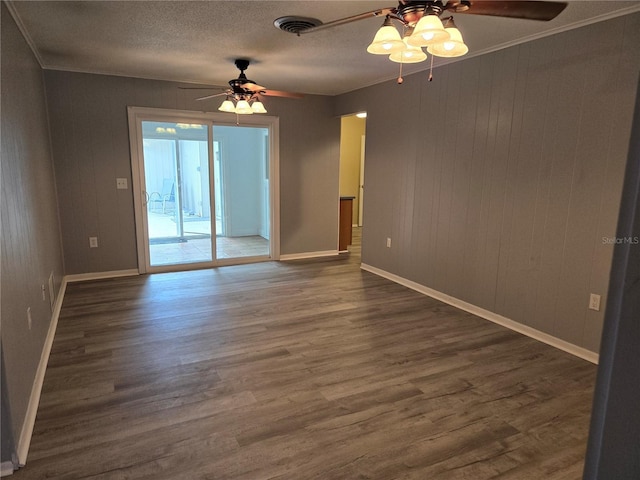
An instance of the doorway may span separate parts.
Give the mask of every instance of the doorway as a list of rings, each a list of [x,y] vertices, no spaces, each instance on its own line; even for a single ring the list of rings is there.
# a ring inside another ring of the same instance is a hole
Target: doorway
[[[364,191],[365,144],[366,132],[366,112],[359,113],[342,117],[341,122],[340,151],[340,197],[353,197],[353,207],[352,218],[354,227],[362,227],[364,211],[363,207]]]
[[[227,114],[212,114],[129,107],[129,120],[138,252],[138,268],[141,273],[180,270],[230,264],[270,260],[279,257],[279,237],[275,234],[279,217],[277,183],[271,180],[270,172],[277,170],[277,118],[263,116],[245,121],[241,126],[230,122]]]

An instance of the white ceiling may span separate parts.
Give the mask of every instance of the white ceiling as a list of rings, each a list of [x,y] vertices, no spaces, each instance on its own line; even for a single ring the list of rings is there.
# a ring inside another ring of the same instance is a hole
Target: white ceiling
[[[366,53],[366,47],[381,24],[381,19],[373,18],[309,34],[298,36],[278,30],[272,23],[278,17],[288,15],[315,17],[325,22],[379,8],[397,6],[397,0],[321,1],[242,1],[232,0],[198,1],[17,1],[9,2],[10,9],[34,50],[43,68],[207,84],[224,85],[239,74],[232,62],[236,58],[249,58],[253,62],[246,73],[249,78],[271,89],[308,93],[335,95],[397,77],[398,65],[384,57]],[[598,21],[640,10],[640,1],[570,1],[568,7],[555,19],[549,22],[457,14],[455,20],[471,51],[465,58]],[[405,73],[428,69],[428,61],[413,67],[405,66]],[[435,65],[444,63],[443,59],[436,58]]]

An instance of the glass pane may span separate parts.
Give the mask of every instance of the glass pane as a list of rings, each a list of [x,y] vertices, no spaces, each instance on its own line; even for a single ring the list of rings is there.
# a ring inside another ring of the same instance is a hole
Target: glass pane
[[[149,242],[150,266],[206,262],[212,261],[211,233],[211,218],[209,188],[208,129],[206,125],[179,123],[142,121],[143,149],[147,206],[147,225]]]
[[[224,126],[214,125],[213,130],[214,148],[214,183],[216,191],[216,259],[261,256],[270,256],[269,238],[270,226],[269,196],[269,129],[260,127],[236,126]]]

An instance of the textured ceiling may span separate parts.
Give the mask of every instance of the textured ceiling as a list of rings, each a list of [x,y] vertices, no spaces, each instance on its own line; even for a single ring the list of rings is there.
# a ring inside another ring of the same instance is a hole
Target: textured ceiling
[[[395,6],[397,1],[252,1],[221,0],[213,1],[9,1],[10,9],[37,55],[43,68],[217,85],[222,85],[239,74],[232,62],[234,58],[250,58],[252,63],[247,72],[248,77],[271,89],[308,93],[335,95],[397,77],[397,65],[380,56],[366,54],[366,47],[381,24],[381,19],[373,18],[305,35],[297,36],[277,30],[272,23],[278,16],[293,15],[314,17],[326,22],[377,8]],[[640,1],[571,1],[566,10],[550,22],[456,14],[455,19],[470,49],[466,58],[597,21],[640,10]],[[428,61],[414,66],[405,66],[405,73],[428,69]],[[445,60],[437,58],[434,65],[443,64]]]

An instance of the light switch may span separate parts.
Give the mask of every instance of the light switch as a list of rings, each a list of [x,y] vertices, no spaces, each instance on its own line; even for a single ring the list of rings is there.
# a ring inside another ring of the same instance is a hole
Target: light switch
[[[128,185],[127,178],[118,178],[117,177],[116,182],[117,189],[127,189],[128,187]]]

